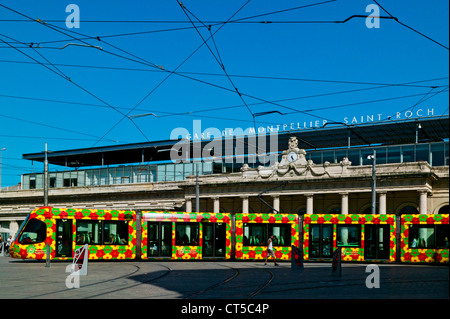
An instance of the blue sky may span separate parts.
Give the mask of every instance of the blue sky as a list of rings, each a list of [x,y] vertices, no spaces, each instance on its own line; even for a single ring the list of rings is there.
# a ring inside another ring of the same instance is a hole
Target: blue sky
[[[276,111],[281,112],[256,117],[256,127],[327,120],[339,122],[379,114],[382,120],[399,112],[424,110],[423,115],[431,108],[434,115],[448,114],[448,18],[449,14],[448,1],[382,0],[376,1],[399,21],[423,34],[419,34],[392,19],[381,19],[379,28],[367,28],[365,18],[354,18],[344,23],[329,23],[344,20],[354,15],[367,15],[366,7],[375,1],[339,0],[249,0],[222,1],[214,0],[184,0],[184,11],[175,0],[155,1],[88,1],[82,0],[60,1],[2,0],[0,8],[0,148],[7,148],[3,153],[2,186],[12,186],[20,182],[20,174],[31,171],[31,163],[21,159],[23,154],[43,151],[46,141],[50,151],[168,139],[172,130],[180,126],[192,131],[193,120],[201,120],[202,128],[247,128],[253,126],[253,114]],[[70,4],[77,4],[80,10],[80,28],[67,28],[65,21],[69,14],[65,8]],[[150,112],[157,115],[128,120],[124,115],[135,115]],[[215,57],[205,44],[190,56],[203,42],[198,32],[206,39],[214,34],[208,43]],[[26,17],[48,21],[51,28],[30,20]],[[68,43],[89,44],[103,49],[71,45],[61,48]],[[34,164],[34,172],[42,171],[42,164]],[[117,21],[154,21],[146,23],[134,23]],[[95,39],[75,40],[86,35]],[[409,86],[390,86],[412,82]],[[387,13],[380,9],[381,16],[389,17]],[[232,17],[235,22],[222,24]],[[227,78],[219,62],[226,68]],[[187,16],[195,23],[195,29]]]

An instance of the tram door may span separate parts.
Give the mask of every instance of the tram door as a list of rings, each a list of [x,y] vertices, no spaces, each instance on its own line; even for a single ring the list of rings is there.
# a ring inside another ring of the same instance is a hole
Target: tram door
[[[202,224],[203,241],[202,248],[202,257],[225,257],[226,249],[226,223],[206,223],[206,222]]]
[[[172,222],[149,222],[147,230],[148,232],[148,257],[171,257],[172,253]]]
[[[389,259],[390,251],[390,225],[365,225],[365,246],[364,250],[365,255],[365,259]]]
[[[331,258],[332,254],[333,232],[333,225],[329,224],[310,224],[310,243],[309,250],[310,258]]]
[[[55,257],[72,257],[73,232],[72,231],[73,223],[73,219],[56,219],[56,248]]]

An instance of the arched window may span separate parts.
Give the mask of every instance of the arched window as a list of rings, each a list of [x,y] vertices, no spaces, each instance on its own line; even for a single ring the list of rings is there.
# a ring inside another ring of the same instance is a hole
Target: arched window
[[[405,214],[417,214],[419,213],[416,207],[414,206],[408,205],[410,206],[407,206],[403,207],[400,211],[400,215]]]
[[[306,207],[302,207],[304,208],[299,209],[297,213],[298,215],[302,215],[301,216],[306,214]]]
[[[449,214],[450,212],[450,206],[448,205],[444,205],[446,206],[441,207],[438,212],[438,214]]]
[[[329,210],[328,214],[341,214],[341,207],[337,206],[339,207],[335,207],[330,210]]]

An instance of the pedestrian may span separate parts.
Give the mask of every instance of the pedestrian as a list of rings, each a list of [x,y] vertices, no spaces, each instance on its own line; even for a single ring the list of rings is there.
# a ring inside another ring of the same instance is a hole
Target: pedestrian
[[[10,235],[7,240],[6,247],[6,252],[9,256],[10,253],[9,252],[13,239],[12,240],[12,235]]]
[[[277,264],[276,259],[273,248],[273,242],[274,236],[271,234],[269,237],[267,244],[267,254],[266,259],[264,265],[267,265],[267,261],[270,255],[272,257],[274,261],[274,265],[277,266],[278,266],[278,262]]]

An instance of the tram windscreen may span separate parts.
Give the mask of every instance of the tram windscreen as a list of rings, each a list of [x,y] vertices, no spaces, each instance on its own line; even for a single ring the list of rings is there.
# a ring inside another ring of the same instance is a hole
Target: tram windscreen
[[[26,218],[22,223],[16,235],[15,234],[14,243],[17,240],[21,233],[23,229],[28,222],[30,215],[28,214]]]
[[[46,239],[46,224],[43,222],[39,220],[35,219],[31,219],[26,225],[23,231],[19,240],[20,245],[21,244],[34,244],[44,242]]]

